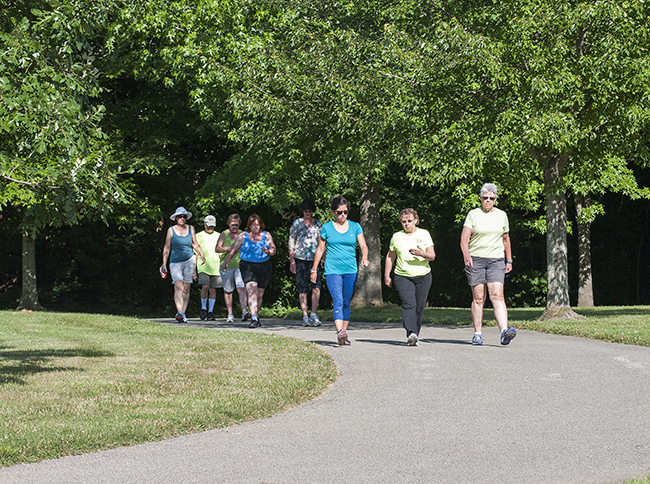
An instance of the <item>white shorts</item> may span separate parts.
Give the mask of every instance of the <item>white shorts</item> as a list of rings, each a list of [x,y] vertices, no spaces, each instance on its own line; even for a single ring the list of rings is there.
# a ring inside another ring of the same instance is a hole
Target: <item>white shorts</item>
[[[196,267],[196,255],[194,255],[186,261],[173,263],[170,262],[170,272],[172,280],[172,284],[179,280],[181,280],[185,283],[193,283],[193,277]]]
[[[244,282],[242,278],[240,268],[233,268],[231,269],[227,269],[223,272],[221,272],[221,277],[223,285],[223,289],[225,293],[230,293],[234,292],[236,288],[244,288],[245,286]]]

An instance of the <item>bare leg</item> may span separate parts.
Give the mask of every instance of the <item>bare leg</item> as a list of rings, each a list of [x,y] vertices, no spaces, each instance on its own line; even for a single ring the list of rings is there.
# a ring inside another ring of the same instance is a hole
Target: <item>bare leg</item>
[[[189,301],[191,284],[187,283],[183,283],[182,294],[182,312],[185,314]]]
[[[174,301],[177,312],[184,312],[183,307],[183,286],[184,284],[182,280],[177,280],[174,284]]]
[[[485,284],[480,284],[472,287],[472,291],[473,299],[471,305],[471,314],[472,320],[474,327],[475,332],[479,333],[482,331],[483,315],[483,310],[485,299]]]
[[[314,288],[313,290],[312,288],[311,299],[311,311],[315,314],[318,308],[320,296],[320,288]],[[303,311],[304,315],[306,315],[306,311]]]
[[[299,300],[300,306],[303,314],[303,318],[308,316],[307,309],[307,294],[305,293],[299,293]]]
[[[495,318],[501,331],[508,328],[508,318],[507,309],[504,296],[504,285],[499,282],[487,283],[489,296],[493,306]]]
[[[228,314],[234,313],[233,312],[233,293],[231,292],[225,292],[224,290],[224,300]]]
[[[247,294],[247,288],[243,287],[245,288],[237,288],[238,296],[239,296],[239,300],[242,311],[243,313],[249,305]],[[232,307],[232,298],[231,300],[231,309]]]
[[[258,291],[257,282],[247,282],[246,285],[246,289],[250,311],[252,316],[257,316],[259,308],[258,297]]]

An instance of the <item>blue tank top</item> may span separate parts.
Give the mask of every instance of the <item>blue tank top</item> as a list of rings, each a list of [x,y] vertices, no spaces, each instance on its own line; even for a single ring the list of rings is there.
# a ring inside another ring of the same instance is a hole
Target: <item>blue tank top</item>
[[[244,232],[244,242],[240,249],[240,259],[247,262],[252,262],[257,263],[269,261],[270,256],[261,250],[263,247],[268,249],[268,247],[265,230],[262,234],[262,238],[260,242],[252,242],[248,235],[248,232]]]
[[[188,226],[188,234],[185,236],[178,236],[172,227],[171,251],[170,263],[184,262],[188,260],[193,256],[192,243],[192,228]]]

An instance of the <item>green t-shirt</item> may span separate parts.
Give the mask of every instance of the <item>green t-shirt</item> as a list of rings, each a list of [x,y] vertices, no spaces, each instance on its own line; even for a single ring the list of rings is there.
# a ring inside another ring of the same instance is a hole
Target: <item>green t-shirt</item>
[[[471,256],[486,258],[501,258],[505,257],[505,251],[503,243],[503,235],[509,232],[509,225],[508,218],[505,212],[496,208],[492,211],[488,213],[484,212],[481,208],[477,208],[470,211],[467,216],[464,226],[469,227],[472,231],[469,243],[469,252]]]
[[[230,260],[227,265],[227,269],[235,269],[239,268],[240,256],[239,249],[233,256]],[[234,239],[230,238],[229,230],[226,230],[223,232],[224,236],[224,241],[222,245],[223,248],[228,248],[234,244]],[[224,253],[224,257],[228,254]]]
[[[395,233],[391,239],[389,249],[396,252],[395,269],[395,274],[408,277],[416,277],[426,275],[431,271],[429,261],[421,257],[412,255],[409,250],[413,248],[419,248],[424,251],[429,247],[434,245],[430,233],[424,229],[418,228],[415,232],[410,235],[402,231]]]
[[[212,276],[219,275],[220,255],[214,251],[219,237],[219,233],[214,231],[211,235],[204,231],[203,231],[196,235],[197,242],[201,247],[201,249],[205,258],[205,264],[201,263],[200,258],[197,257],[197,273],[204,273]]]

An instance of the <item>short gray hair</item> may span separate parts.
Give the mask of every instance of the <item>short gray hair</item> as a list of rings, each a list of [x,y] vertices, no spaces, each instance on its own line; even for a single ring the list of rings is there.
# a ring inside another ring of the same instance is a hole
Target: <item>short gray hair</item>
[[[485,183],[481,189],[480,192],[480,196],[482,196],[486,193],[494,193],[496,197],[498,195],[497,190],[498,192],[497,186],[493,183]]]

